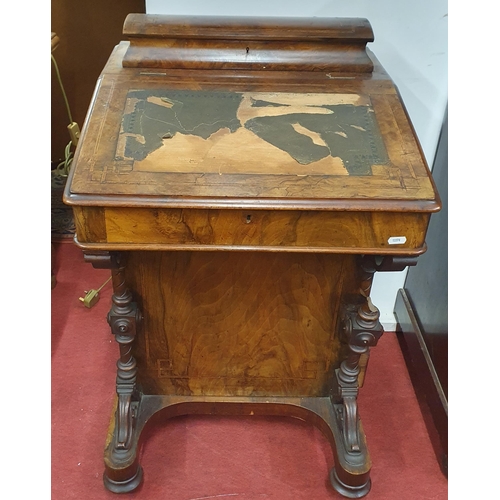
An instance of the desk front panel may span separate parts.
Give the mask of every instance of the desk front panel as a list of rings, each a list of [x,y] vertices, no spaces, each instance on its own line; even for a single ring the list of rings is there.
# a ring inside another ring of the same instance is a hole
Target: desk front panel
[[[301,210],[276,210],[173,209],[74,207],[78,243],[87,246],[100,246],[104,249],[144,249],[229,250],[248,249],[278,251],[349,252],[399,253],[408,254],[421,252],[425,244],[425,234],[429,218],[429,213],[355,212],[340,211],[336,212]]]
[[[251,252],[142,252],[127,252],[126,278],[144,316],[133,347],[138,369],[138,382],[145,394],[198,395],[213,396],[326,396],[338,365],[342,348],[337,331],[341,307],[344,301],[356,297],[359,285],[354,256],[323,254],[294,254]]]

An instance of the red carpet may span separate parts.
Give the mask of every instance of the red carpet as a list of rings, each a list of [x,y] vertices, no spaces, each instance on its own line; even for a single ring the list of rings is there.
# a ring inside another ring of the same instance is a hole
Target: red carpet
[[[109,271],[96,269],[84,262],[81,251],[71,243],[55,244],[55,268],[57,284],[52,291],[52,500],[144,499],[199,500],[322,500],[343,498],[329,486],[328,473],[333,464],[331,448],[319,430],[298,420],[284,418],[214,417],[178,417],[148,430],[141,461],[144,471],[144,483],[136,492],[126,495],[115,495],[105,490],[102,481],[104,443],[111,412],[118,348],[106,322],[111,296],[110,283],[103,288],[100,301],[91,309],[86,309],[78,299],[86,290],[98,288],[109,276]],[[366,498],[370,500],[445,500],[448,496],[448,484],[439,467],[394,333],[386,333],[372,352],[367,378],[360,396],[360,410],[372,460],[372,489]]]

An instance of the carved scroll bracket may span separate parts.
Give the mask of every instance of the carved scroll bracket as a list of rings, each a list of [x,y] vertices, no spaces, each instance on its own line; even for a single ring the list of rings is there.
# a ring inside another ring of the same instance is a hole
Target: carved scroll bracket
[[[116,423],[114,449],[115,454],[131,451],[135,414],[139,399],[136,388],[137,363],[132,353],[132,347],[142,316],[125,281],[125,254],[118,252],[103,252],[84,252],[84,258],[96,268],[105,269],[111,269],[111,273],[113,288],[112,305],[107,317],[108,324],[119,346],[120,356],[117,362],[116,390],[118,398],[118,404],[116,414]]]
[[[360,453],[360,446],[358,426],[359,421],[357,399],[359,389],[362,385],[370,348],[376,345],[383,332],[383,328],[379,321],[380,312],[372,303],[370,295],[374,274],[378,271],[402,271],[405,267],[417,264],[417,258],[413,256],[383,256],[365,255],[359,257],[360,281],[359,293],[361,297],[361,303],[347,305],[343,316],[342,331],[343,340],[348,346],[348,354],[336,371],[336,385],[331,396],[337,400],[337,415],[343,434],[345,449],[348,455]]]
[[[137,363],[132,354],[132,346],[137,330],[137,325],[141,317],[136,305],[131,299],[130,293],[127,289],[125,294],[121,295],[114,294],[112,307],[108,317],[108,322],[120,349],[120,357],[117,363],[116,391],[118,396],[118,402],[116,426],[116,437],[115,450],[129,450],[131,445],[134,412],[133,411],[133,397],[136,391],[136,385]]]
[[[368,354],[369,348],[375,346],[384,331],[378,320],[379,314],[377,309],[370,304],[370,308],[364,308],[364,304],[359,307],[357,312],[347,312],[344,318],[344,334],[347,339],[349,351],[347,357],[336,371],[337,385],[337,396],[342,403],[338,417],[341,421],[341,427],[343,431],[345,448],[348,453],[360,453],[360,448],[358,425],[358,411],[357,398],[359,390],[358,378],[361,370],[360,361],[364,355]],[[364,310],[368,309],[368,314]]]

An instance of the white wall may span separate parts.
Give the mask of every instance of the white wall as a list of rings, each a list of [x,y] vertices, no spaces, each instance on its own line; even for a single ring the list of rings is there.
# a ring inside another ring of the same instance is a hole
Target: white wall
[[[375,41],[368,45],[391,76],[399,89],[418,136],[428,163],[432,167],[433,161],[448,98],[448,43],[448,6],[446,0],[421,0],[417,2],[406,2],[399,0],[352,0],[348,2],[337,0],[254,0],[250,2],[240,2],[233,0],[204,0],[184,1],[177,4],[166,0],[146,0],[146,13],[181,15],[285,16],[300,17],[364,17],[370,21],[375,35]],[[381,321],[387,331],[394,331],[395,323],[393,309],[398,289],[403,287],[407,271],[395,273],[376,273],[372,290],[372,300],[381,312]]]

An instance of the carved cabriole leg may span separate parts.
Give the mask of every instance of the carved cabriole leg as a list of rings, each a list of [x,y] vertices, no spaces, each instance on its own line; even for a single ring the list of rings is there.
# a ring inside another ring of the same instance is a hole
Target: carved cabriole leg
[[[140,400],[140,396],[136,389],[137,364],[132,352],[132,345],[134,341],[141,316],[133,299],[132,294],[125,284],[125,266],[123,254],[115,252],[102,252],[94,254],[86,254],[84,258],[92,263],[94,267],[111,269],[113,289],[112,304],[107,320],[119,346],[120,355],[117,364],[117,374],[116,383],[117,403],[114,428],[106,449],[105,458],[106,470],[104,476],[105,486],[111,491],[119,493],[131,491],[140,484],[142,477],[142,472],[137,459],[137,441],[134,437],[136,415]]]

